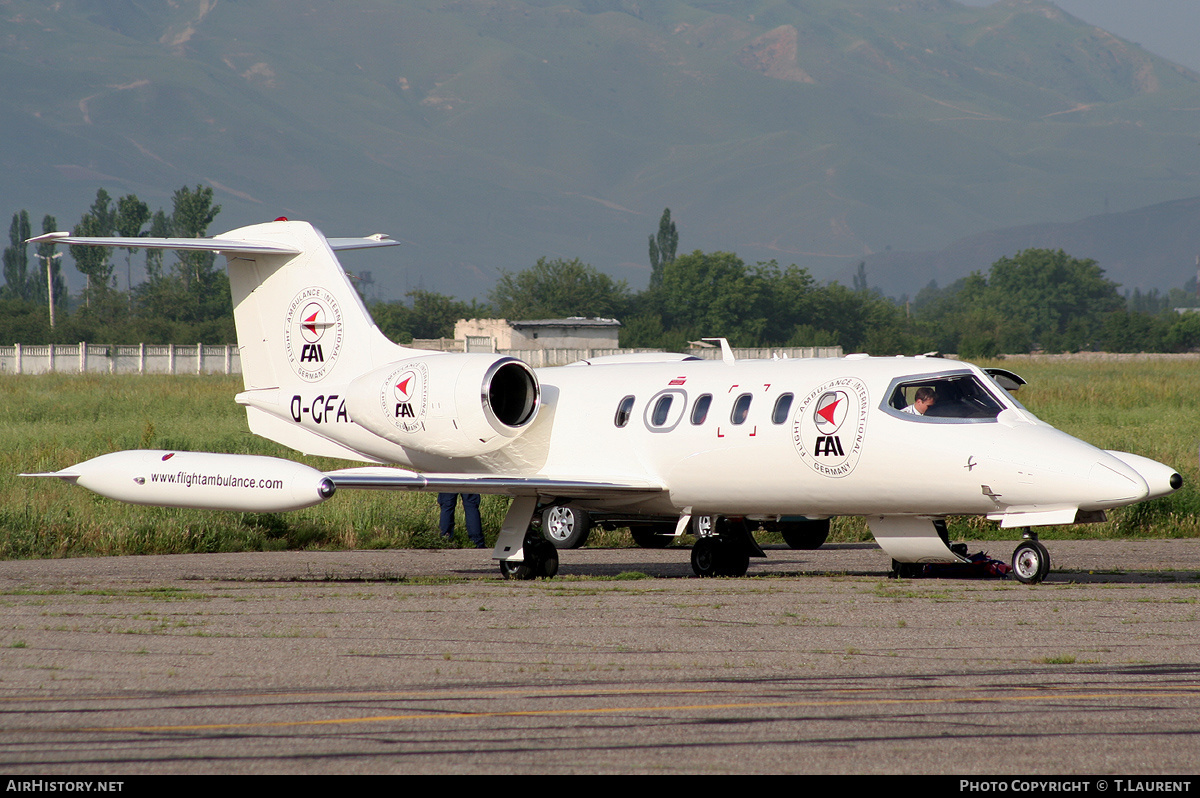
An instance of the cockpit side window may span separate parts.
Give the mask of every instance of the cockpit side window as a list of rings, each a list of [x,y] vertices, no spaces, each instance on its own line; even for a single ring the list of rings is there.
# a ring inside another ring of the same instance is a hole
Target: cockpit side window
[[[994,420],[1005,407],[980,381],[973,373],[935,376],[898,382],[890,396],[888,404],[891,408],[916,419],[925,420]]]

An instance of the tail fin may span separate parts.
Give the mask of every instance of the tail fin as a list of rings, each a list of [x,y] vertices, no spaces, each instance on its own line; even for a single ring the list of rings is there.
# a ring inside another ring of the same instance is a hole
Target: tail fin
[[[371,369],[402,357],[410,351],[391,342],[378,330],[335,255],[333,250],[397,245],[381,235],[363,239],[327,239],[307,222],[281,220],[237,229],[213,238],[90,238],[55,232],[29,240],[98,246],[215,251],[226,255],[244,383],[248,390],[294,387],[330,382],[346,383]]]
[[[222,235],[221,239],[276,244],[296,251],[292,254],[226,252],[244,380],[247,390],[332,382],[344,384],[374,368],[402,356],[405,350],[390,341],[379,331],[335,255],[331,242],[306,222],[280,221],[238,229]],[[339,241],[343,248],[394,244],[386,239],[361,239],[350,242]]]

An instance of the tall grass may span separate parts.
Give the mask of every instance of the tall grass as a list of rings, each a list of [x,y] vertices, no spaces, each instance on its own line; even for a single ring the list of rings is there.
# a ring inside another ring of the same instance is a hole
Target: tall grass
[[[346,461],[305,457],[247,432],[244,410],[231,399],[242,386],[239,378],[212,376],[8,375],[0,379],[0,490],[0,558],[299,549],[444,547],[437,528],[438,512],[434,495],[347,490],[323,505],[285,514],[258,514],[131,506],[55,481],[17,477],[20,472],[54,471],[113,450],[151,448],[255,454],[302,460],[320,469],[346,468]],[[481,507],[485,530],[496,535],[508,503],[501,497],[484,497]],[[457,530],[460,542],[466,541],[460,509]]]
[[[1200,537],[1200,465],[1197,446],[1200,439],[1200,362],[1193,359],[1152,359],[1148,360],[1094,361],[1040,360],[1003,364],[1029,380],[1017,397],[1041,419],[1100,448],[1129,452],[1154,459],[1175,468],[1184,479],[1184,486],[1173,495],[1110,512],[1110,521],[1102,525],[1064,528],[1059,531],[1083,537],[1099,536]]]
[[[303,461],[322,469],[346,467],[345,461],[305,457],[247,432],[244,412],[231,398],[242,386],[239,378],[218,376],[100,375],[1,376],[0,384],[0,558],[301,549],[443,547],[437,528],[438,509],[433,494],[347,490],[321,506],[284,514],[256,514],[142,507],[119,503],[57,481],[19,478],[19,472],[53,471],[111,451],[141,447],[269,455]],[[1172,496],[1114,511],[1106,524],[1043,530],[1043,536],[1114,537],[1200,537],[1200,466],[1197,462],[1197,430],[1200,426],[1200,365],[1192,361],[1048,362],[1005,363],[1030,381],[1018,397],[1038,417],[1099,447],[1137,453],[1173,466],[1184,476],[1185,486]],[[951,530],[955,538],[1013,537],[981,519],[952,519]],[[485,496],[481,505],[485,534],[493,541],[508,505],[505,498]],[[832,540],[871,539],[861,519],[835,519]],[[628,540],[624,535],[594,534],[594,540],[608,546]],[[456,543],[466,543],[460,509]]]

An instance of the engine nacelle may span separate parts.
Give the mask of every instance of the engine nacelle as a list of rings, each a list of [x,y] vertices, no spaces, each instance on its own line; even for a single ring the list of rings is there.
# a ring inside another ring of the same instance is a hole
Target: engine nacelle
[[[351,382],[346,405],[355,423],[388,440],[412,449],[447,457],[471,457],[495,451],[523,433],[532,423],[538,411],[540,390],[536,376],[528,365],[514,358],[483,354],[457,354],[445,353],[405,359],[364,375]]]

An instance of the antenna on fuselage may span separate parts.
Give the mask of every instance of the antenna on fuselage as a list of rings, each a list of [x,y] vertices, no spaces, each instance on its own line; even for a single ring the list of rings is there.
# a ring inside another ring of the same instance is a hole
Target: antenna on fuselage
[[[727,363],[731,363],[735,362],[735,357],[731,348],[726,338],[720,337],[706,337],[701,339],[702,341],[713,342],[718,342],[721,348],[723,362]]]

